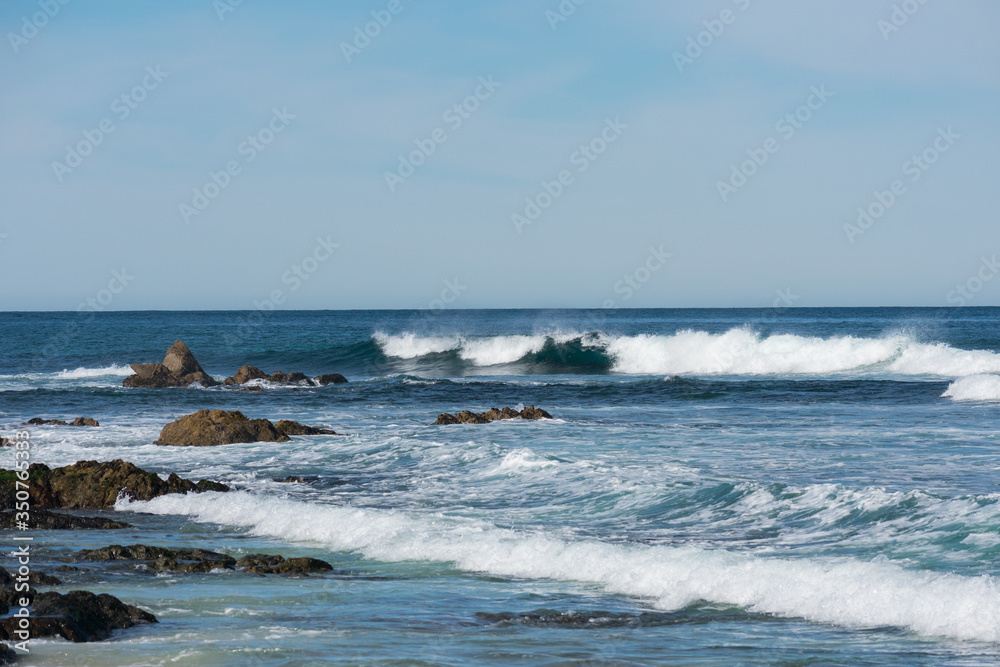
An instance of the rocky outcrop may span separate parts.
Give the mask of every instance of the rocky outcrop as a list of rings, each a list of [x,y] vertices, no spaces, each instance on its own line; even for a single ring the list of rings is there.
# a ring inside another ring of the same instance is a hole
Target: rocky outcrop
[[[208,410],[204,409],[192,414],[184,416],[165,426],[155,444],[174,446],[212,446],[226,444],[262,442],[287,442],[292,435],[342,435],[328,429],[313,427],[289,420],[282,420],[275,424],[266,419],[250,419],[238,411]]]
[[[203,480],[196,483],[182,478],[173,473],[165,480],[132,464],[119,459],[109,462],[81,461],[69,466],[53,469],[43,464],[32,464],[28,469],[33,508],[54,509],[111,509],[120,495],[137,500],[147,500],[170,493],[217,491],[228,491],[230,487],[216,482]],[[0,470],[0,506],[13,508],[15,501],[15,471]]]
[[[540,419],[552,419],[551,415],[544,410],[530,406],[518,411],[506,406],[502,409],[493,408],[483,413],[474,413],[467,410],[455,414],[443,413],[438,416],[435,425],[444,425],[464,423],[477,424],[485,424],[493,421],[518,418],[531,420]]]
[[[290,440],[288,436],[278,431],[271,422],[265,419],[249,419],[238,411],[209,410],[204,409],[180,418],[164,426],[158,439],[155,444],[177,446],[211,446],[225,444],[259,442],[282,442]]]
[[[305,374],[300,372],[286,373],[282,371],[277,371],[269,375],[257,367],[250,365],[244,365],[232,376],[225,379],[223,385],[242,385],[253,380],[264,380],[273,384],[292,384],[308,386],[324,386],[330,384],[337,384],[349,382],[344,376],[336,373],[320,375],[311,379]]]
[[[73,421],[69,422],[57,419],[45,419],[36,417],[28,420],[25,424],[30,425],[44,425],[95,426],[99,426],[99,422],[94,419],[86,417],[76,417]]]
[[[135,374],[125,378],[122,385],[126,387],[149,388],[184,387],[197,382],[206,387],[214,386],[218,384],[213,378],[204,371],[187,346],[178,340],[169,348],[162,363],[130,364]]]
[[[30,599],[32,611],[30,627],[30,638],[61,637],[73,642],[90,642],[108,639],[113,630],[129,628],[141,623],[156,623],[157,619],[152,614],[128,604],[109,594],[96,595],[87,591],[71,591],[65,594],[53,592],[38,593],[33,591],[15,592],[14,586],[5,586],[0,591],[0,609],[6,612],[15,605],[20,606],[20,598]],[[20,641],[18,617],[12,616],[0,620],[0,639]]]
[[[79,551],[74,555],[77,560],[104,561],[140,561],[155,571],[176,571],[192,573],[203,573],[218,569],[224,569],[266,574],[303,574],[329,571],[334,568],[325,561],[307,557],[287,559],[279,555],[253,554],[236,559],[228,555],[201,549],[172,549],[138,544],[129,546],[114,545],[100,549]]]
[[[63,530],[99,529],[103,530],[129,528],[129,524],[101,517],[94,517],[54,512],[35,507],[30,511],[27,523],[29,529]],[[15,529],[17,523],[14,511],[2,511],[0,515],[0,529]]]

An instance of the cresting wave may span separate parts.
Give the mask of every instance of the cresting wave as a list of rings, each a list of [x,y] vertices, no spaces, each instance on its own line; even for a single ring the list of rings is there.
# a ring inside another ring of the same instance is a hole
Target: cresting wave
[[[977,374],[962,378],[952,383],[942,395],[957,401],[1000,401],[1000,376],[991,374]]]
[[[668,335],[643,334],[631,336],[615,336],[603,333],[540,335],[511,335],[484,337],[446,336],[423,337],[412,333],[393,335],[377,332],[372,338],[387,358],[414,360],[448,353],[471,367],[510,365],[547,367],[553,372],[563,372],[586,366],[629,374],[684,375],[769,375],[857,373],[880,373],[953,377],[1000,372],[1000,354],[986,350],[961,350],[942,343],[923,343],[905,335],[865,338],[846,336],[823,338],[784,334],[764,336],[746,328],[736,328],[720,334],[687,330]]]
[[[85,379],[107,377],[126,377],[134,372],[128,365],[113,364],[109,366],[93,368],[79,367],[73,370],[65,369],[61,371],[52,373],[0,374],[0,379],[45,379],[68,380]]]
[[[890,563],[840,559],[834,560],[769,558],[725,551],[712,551],[685,546],[614,545],[596,541],[569,541],[497,528],[480,521],[419,517],[400,512],[309,504],[299,501],[232,492],[225,494],[171,495],[144,502],[119,501],[115,509],[190,516],[197,521],[250,528],[254,534],[294,541],[318,543],[333,550],[358,552],[369,558],[384,561],[428,560],[452,563],[464,570],[503,576],[595,583],[608,592],[645,598],[663,610],[677,610],[700,600],[737,605],[754,611],[856,628],[896,626],[924,635],[1000,643],[1000,590],[994,577],[970,577],[906,569]]]

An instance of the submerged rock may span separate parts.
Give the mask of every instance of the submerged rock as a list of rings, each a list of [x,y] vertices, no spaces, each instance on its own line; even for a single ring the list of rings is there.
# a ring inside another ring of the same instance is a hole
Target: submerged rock
[[[62,594],[54,592],[14,592],[14,587],[4,587],[0,607],[9,606],[23,596],[31,600],[32,616],[30,626],[30,638],[60,637],[76,643],[98,641],[110,638],[112,630],[129,628],[141,623],[157,623],[155,616],[137,607],[123,603],[120,599],[108,594],[97,595],[91,592],[78,590]],[[10,640],[18,638],[18,617],[0,618],[0,639]]]
[[[92,426],[99,426],[99,422],[94,419],[86,417],[77,417],[72,422],[68,422],[57,419],[45,419],[36,417],[28,420],[25,424],[30,425],[47,425]]]
[[[129,546],[114,545],[100,549],[79,551],[74,556],[79,560],[104,561],[141,561],[148,567],[157,571],[167,570],[194,573],[203,573],[218,569],[235,570],[263,574],[301,574],[330,571],[333,567],[325,561],[306,557],[287,559],[279,555],[253,554],[242,557],[238,560],[228,555],[201,549],[172,549],[138,544]]]
[[[280,420],[275,425],[276,430],[288,436],[299,435],[343,435],[332,430],[305,425],[298,422],[287,420]]]
[[[105,518],[84,516],[49,511],[34,506],[29,514],[28,527],[32,529],[66,529],[70,530],[89,529],[98,529],[103,530],[129,528],[129,524]],[[0,529],[14,529],[16,525],[15,511],[5,511],[0,514]]]
[[[280,555],[250,554],[239,559],[236,563],[236,568],[243,571],[264,574],[301,574],[331,571],[332,567],[329,563],[315,558],[305,557],[286,559]]]
[[[551,415],[544,410],[529,406],[519,412],[507,406],[502,409],[493,408],[483,413],[474,413],[467,410],[454,414],[444,413],[440,414],[434,424],[439,425],[459,424],[460,423],[483,424],[499,420],[518,418],[533,420],[538,419],[552,419]]]
[[[347,378],[338,373],[333,373],[331,374],[323,374],[315,377],[314,382],[320,386],[325,386],[331,384],[337,384],[348,383]]]
[[[162,363],[130,364],[135,374],[125,378],[122,386],[145,388],[183,387],[197,382],[206,387],[214,386],[218,384],[213,378],[204,371],[187,346],[181,340],[176,340],[168,350]]]
[[[229,486],[216,482],[203,480],[196,483],[182,478],[173,473],[165,480],[130,463],[119,459],[109,462],[81,461],[69,466],[53,469],[43,464],[32,464],[28,469],[33,508],[58,509],[111,509],[120,496],[138,500],[147,500],[170,493],[217,491],[229,491]],[[0,470],[0,506],[14,507],[16,472],[8,470]]]

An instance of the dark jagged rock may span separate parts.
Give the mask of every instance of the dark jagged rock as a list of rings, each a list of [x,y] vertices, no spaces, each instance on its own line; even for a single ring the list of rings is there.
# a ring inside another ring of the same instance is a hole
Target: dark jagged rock
[[[139,544],[128,546],[114,545],[100,549],[79,551],[74,556],[79,560],[104,561],[141,561],[153,570],[162,571],[166,570],[193,573],[203,573],[218,569],[236,570],[264,574],[301,574],[330,571],[333,567],[324,561],[307,557],[287,559],[279,555],[251,554],[237,560],[228,555],[201,549],[170,549]]]
[[[319,480],[319,476],[304,476],[299,475],[295,476],[290,476],[280,479],[275,478],[275,481],[281,483],[311,483]]]
[[[294,421],[286,420],[280,420],[275,425],[276,430],[288,436],[299,435],[341,435],[330,429],[319,428],[306,425]]]
[[[501,409],[493,408],[483,413],[476,413],[466,410],[455,414],[443,413],[438,416],[435,425],[446,425],[463,423],[478,424],[485,424],[493,421],[517,418],[533,420],[538,419],[552,419],[551,415],[544,410],[529,406],[519,412],[508,407]]]
[[[5,447],[14,445],[13,444],[13,442],[9,439],[4,437],[0,437],[0,447]]]
[[[95,419],[90,418],[86,417],[77,417],[69,424],[75,426],[99,426],[99,422]]]
[[[132,527],[128,524],[105,518],[84,516],[49,511],[35,507],[30,512],[28,523],[28,527],[32,529],[67,529],[71,530],[88,529],[119,529]],[[15,511],[5,511],[0,514],[0,529],[14,529],[16,525]]]
[[[130,364],[135,374],[125,378],[122,386],[146,388],[184,387],[197,382],[206,387],[214,386],[218,384],[213,378],[204,371],[187,346],[181,340],[177,340],[168,350],[162,363]]]
[[[207,491],[228,491],[230,487],[216,482],[203,480],[196,483],[182,478],[172,473],[167,480],[162,480],[157,474],[143,470],[132,464],[119,459],[109,462],[81,461],[69,466],[53,469],[43,464],[32,464],[28,469],[33,507],[48,509],[111,509],[120,495],[136,500],[147,500],[170,493],[202,492]],[[16,475],[14,471],[0,470],[0,506],[14,507]]]
[[[40,571],[32,570],[28,576],[28,583],[32,585],[59,585],[63,582],[57,578]],[[0,565],[0,587],[14,587],[15,579],[6,568]],[[2,610],[2,605],[0,605],[0,612],[5,613],[7,612]]]
[[[241,391],[252,392],[262,392],[263,388],[259,386],[255,385],[245,387],[241,388]]]
[[[287,559],[279,555],[252,554],[243,557],[236,561],[236,569],[244,571],[263,574],[301,574],[330,571],[334,568],[330,564],[322,560],[306,557]]]
[[[309,378],[305,373],[299,372],[286,373],[282,371],[277,371],[269,375],[260,369],[251,365],[244,365],[232,376],[225,379],[224,385],[243,385],[253,380],[260,379],[273,384],[292,384],[310,386],[345,383],[349,381],[342,375],[337,373],[320,375],[313,379]]]
[[[278,431],[271,422],[265,419],[249,419],[238,411],[209,410],[203,409],[192,414],[184,416],[164,426],[158,439],[155,444],[177,446],[211,446],[225,444],[259,442],[282,442],[290,440],[288,436]]]
[[[338,373],[332,373],[330,374],[323,374],[315,377],[314,382],[320,386],[325,386],[331,384],[337,384],[348,383],[347,378]]]
[[[30,632],[32,638],[59,636],[73,642],[90,642],[108,639],[114,629],[125,629],[141,623],[156,623],[157,619],[151,614],[138,608],[124,603],[117,598],[108,594],[96,595],[90,592],[77,590],[62,594],[54,592],[38,593],[33,592],[27,596],[31,599],[32,617]],[[18,620],[15,616],[0,620],[0,639],[11,640],[17,638]]]

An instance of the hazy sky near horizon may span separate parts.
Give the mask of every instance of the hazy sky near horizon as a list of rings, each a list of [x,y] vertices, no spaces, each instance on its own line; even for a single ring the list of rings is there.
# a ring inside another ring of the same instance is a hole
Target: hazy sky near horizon
[[[737,0],[702,2],[512,0],[495,4],[415,0],[349,2],[230,0],[135,1],[8,0],[0,6],[0,188],[0,310],[72,310],[85,303],[104,309],[251,309],[277,297],[283,309],[385,308],[584,307],[1000,305],[1000,228],[996,201],[1000,129],[1000,4],[986,0],[846,0],[841,2]]]

